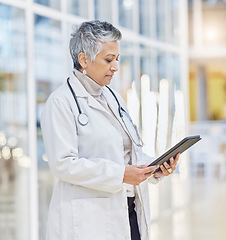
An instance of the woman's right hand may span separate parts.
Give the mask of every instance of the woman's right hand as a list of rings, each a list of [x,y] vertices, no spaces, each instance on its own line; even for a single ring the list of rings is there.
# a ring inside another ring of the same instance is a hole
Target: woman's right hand
[[[123,181],[125,183],[133,185],[138,185],[152,175],[153,171],[157,169],[160,166],[152,166],[148,167],[148,165],[127,165],[125,168],[124,176]]]

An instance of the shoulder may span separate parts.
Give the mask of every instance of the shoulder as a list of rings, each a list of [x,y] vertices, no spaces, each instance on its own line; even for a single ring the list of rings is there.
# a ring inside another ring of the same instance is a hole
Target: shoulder
[[[64,83],[62,84],[51,93],[47,100],[48,101],[54,99],[62,100],[66,98],[68,94],[68,88],[66,83]]]
[[[70,108],[70,102],[71,102],[73,97],[70,91],[66,82],[57,87],[52,93],[51,93],[46,102],[45,105],[58,105],[58,104],[66,106]]]
[[[72,93],[70,96],[70,91],[68,88],[67,83],[63,83],[52,92],[46,101],[43,107],[43,109],[41,115],[41,122],[43,122],[43,119],[46,118],[52,117],[56,115],[62,114],[66,115],[67,114],[71,115],[72,111],[72,106],[71,101],[74,101],[69,98],[72,97]]]

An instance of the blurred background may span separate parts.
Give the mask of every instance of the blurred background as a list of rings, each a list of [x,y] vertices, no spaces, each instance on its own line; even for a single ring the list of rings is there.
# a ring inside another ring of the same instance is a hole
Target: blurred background
[[[44,104],[50,93],[63,82],[72,71],[72,62],[70,58],[68,44],[73,25],[76,29],[85,20],[97,19],[109,21],[121,30],[124,39],[120,41],[120,53],[119,70],[110,85],[120,93],[127,103],[131,115],[138,127],[145,143],[144,151],[152,156],[158,156],[187,135],[201,135],[202,140],[187,152],[182,154],[178,168],[174,174],[157,185],[150,185],[150,198],[152,222],[151,232],[152,240],[226,240],[226,208],[226,92],[226,0],[45,0],[0,0],[0,178],[0,240],[44,240],[49,202],[55,181],[50,172],[44,150],[40,125],[40,118]]]

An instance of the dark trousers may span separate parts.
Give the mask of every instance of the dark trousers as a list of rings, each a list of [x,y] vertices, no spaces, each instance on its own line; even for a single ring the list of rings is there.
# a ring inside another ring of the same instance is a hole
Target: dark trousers
[[[137,215],[135,209],[134,210],[135,206],[135,202],[134,204],[135,197],[128,197],[127,199],[128,203],[129,219],[130,224],[131,240],[140,240],[140,235],[138,225],[137,219]]]

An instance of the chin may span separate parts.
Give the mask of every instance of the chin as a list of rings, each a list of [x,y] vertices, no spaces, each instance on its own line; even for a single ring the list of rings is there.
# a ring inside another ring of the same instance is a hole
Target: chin
[[[106,80],[104,84],[105,86],[110,84],[111,82],[111,80],[107,81]]]

